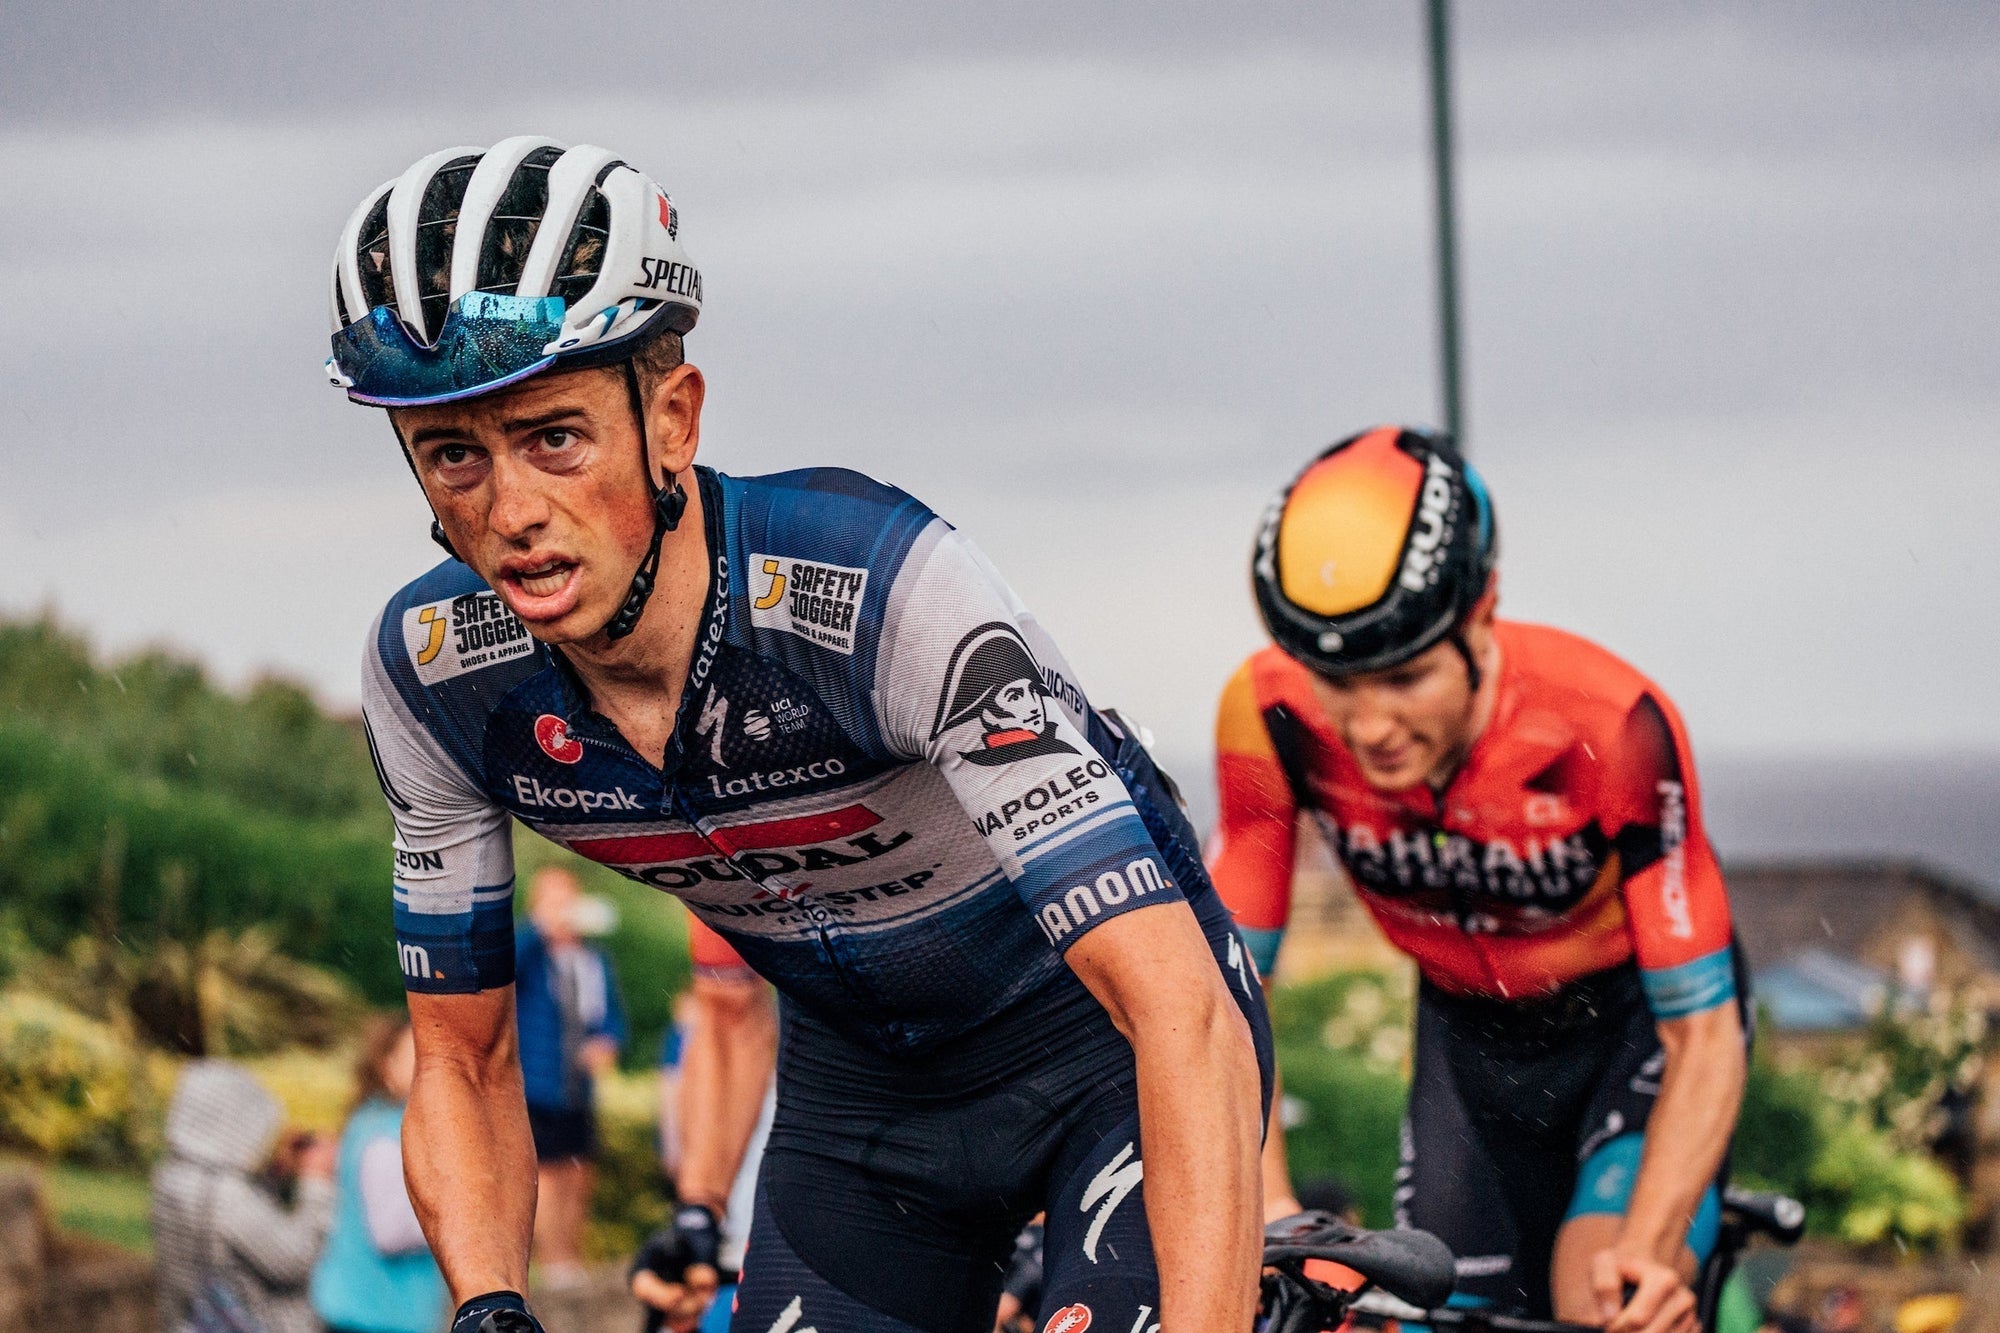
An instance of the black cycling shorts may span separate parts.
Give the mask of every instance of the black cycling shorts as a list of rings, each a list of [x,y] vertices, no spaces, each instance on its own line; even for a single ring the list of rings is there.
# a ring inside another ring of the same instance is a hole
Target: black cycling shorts
[[[593,1160],[597,1154],[598,1140],[595,1114],[591,1106],[572,1108],[545,1108],[530,1104],[527,1109],[532,1138],[538,1163],[551,1164],[580,1160]]]
[[[1666,1060],[1635,964],[1630,963],[1582,978],[1546,1000],[1504,1003],[1449,995],[1424,982],[1418,994],[1414,1070],[1396,1189],[1397,1224],[1434,1232],[1458,1255],[1457,1297],[1540,1318],[1550,1313],[1550,1266],[1557,1233],[1577,1205],[1579,1171],[1587,1161],[1624,1174],[1626,1194],[1638,1157],[1617,1150],[1640,1145],[1657,1095]],[[1623,1211],[1622,1197],[1615,1208],[1583,1207],[1588,1212]]]
[[[979,1031],[918,1060],[901,1060],[859,1045],[791,1005],[783,1009],[777,1102],[732,1329],[754,1333],[816,1329],[823,1333],[989,1333],[1017,1234],[1036,1211],[1047,1211],[1042,1319],[1059,1331],[1084,1328],[1143,1333],[1157,1325],[1158,1283],[1145,1216],[1136,1087],[1132,1050],[1082,984],[1066,973],[1050,988]],[[1261,992],[1244,967],[1223,973],[1253,1032],[1268,1107],[1272,1065],[1269,1027]],[[1220,966],[1243,946],[1232,928],[1209,917],[1208,934]]]

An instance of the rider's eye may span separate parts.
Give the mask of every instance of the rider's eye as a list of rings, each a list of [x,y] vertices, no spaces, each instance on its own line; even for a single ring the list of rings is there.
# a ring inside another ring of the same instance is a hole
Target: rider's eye
[[[567,448],[575,442],[576,437],[575,432],[562,428],[555,428],[544,433],[544,442],[549,448],[559,450]]]
[[[463,463],[470,455],[469,449],[461,444],[452,444],[441,447],[436,457],[440,464],[448,466],[455,466]]]

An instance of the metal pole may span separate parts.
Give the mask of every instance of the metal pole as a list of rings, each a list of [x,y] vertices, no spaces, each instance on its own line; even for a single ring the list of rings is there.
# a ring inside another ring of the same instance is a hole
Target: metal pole
[[[1440,364],[1445,425],[1463,451],[1467,444],[1462,413],[1457,277],[1456,217],[1453,186],[1453,157],[1449,49],[1449,0],[1427,0],[1436,228],[1435,242]]]

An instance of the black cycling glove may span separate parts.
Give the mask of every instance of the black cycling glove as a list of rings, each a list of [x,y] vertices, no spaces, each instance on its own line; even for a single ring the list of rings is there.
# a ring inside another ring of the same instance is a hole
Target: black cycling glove
[[[702,1264],[713,1268],[717,1266],[721,1238],[718,1219],[714,1210],[704,1204],[686,1204],[675,1211],[673,1229],[687,1265]]]
[[[469,1299],[460,1306],[452,1322],[450,1333],[544,1333],[543,1327],[528,1311],[524,1298],[517,1292],[503,1290],[486,1293]]]

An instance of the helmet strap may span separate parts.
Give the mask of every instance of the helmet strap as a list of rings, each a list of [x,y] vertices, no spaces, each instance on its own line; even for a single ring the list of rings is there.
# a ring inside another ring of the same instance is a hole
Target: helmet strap
[[[1465,664],[1468,673],[1470,693],[1476,697],[1483,682],[1483,674],[1464,634],[1462,629],[1454,629],[1448,640],[1461,656]]]
[[[653,504],[655,523],[648,549],[633,577],[623,603],[604,628],[605,637],[614,641],[627,636],[635,630],[655,586],[664,535],[677,529],[687,504],[687,497],[677,474],[668,474],[664,489],[653,482],[646,430],[646,420],[635,368],[628,358],[623,367],[639,439],[642,470]]]

